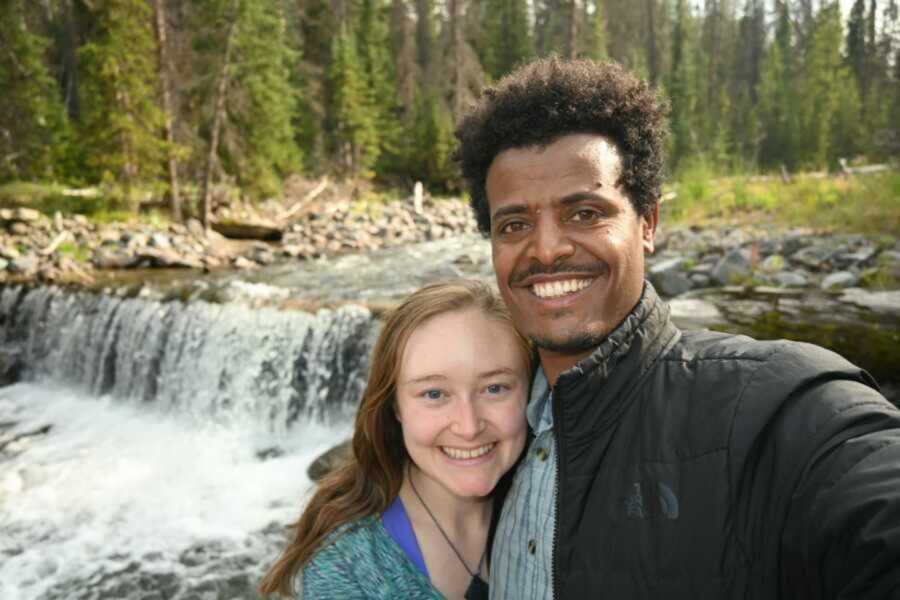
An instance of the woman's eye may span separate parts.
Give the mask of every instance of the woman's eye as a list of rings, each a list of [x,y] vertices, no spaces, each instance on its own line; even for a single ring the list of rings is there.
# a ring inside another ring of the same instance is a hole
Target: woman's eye
[[[508,389],[506,385],[500,384],[490,384],[486,389],[489,394],[499,394]]]
[[[443,393],[441,390],[433,389],[432,390],[428,390],[423,393],[424,397],[430,400],[439,400],[443,397]]]

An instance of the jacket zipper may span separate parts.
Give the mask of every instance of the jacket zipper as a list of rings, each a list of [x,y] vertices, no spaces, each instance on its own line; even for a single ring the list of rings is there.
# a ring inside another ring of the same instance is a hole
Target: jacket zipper
[[[554,600],[558,600],[559,596],[559,575],[558,556],[557,552],[559,539],[559,528],[560,500],[561,496],[560,475],[561,449],[560,439],[561,435],[561,409],[557,411],[557,406],[561,405],[555,393],[551,397],[551,408],[554,418],[554,442],[556,451],[555,454],[555,486],[556,492],[555,496],[553,538],[551,553],[552,591],[552,596]]]

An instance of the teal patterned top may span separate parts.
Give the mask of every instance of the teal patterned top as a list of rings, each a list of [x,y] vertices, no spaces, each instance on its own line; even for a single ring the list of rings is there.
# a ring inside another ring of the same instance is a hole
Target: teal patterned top
[[[385,530],[380,516],[370,516],[340,528],[330,535],[302,572],[302,593],[297,597],[306,600],[393,600],[401,598],[415,600],[440,600],[444,597],[434,588],[426,576],[410,559]]]

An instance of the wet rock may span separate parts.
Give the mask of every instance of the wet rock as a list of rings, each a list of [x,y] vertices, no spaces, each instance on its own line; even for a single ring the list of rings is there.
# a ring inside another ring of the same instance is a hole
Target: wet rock
[[[144,248],[135,255],[139,264],[144,263],[144,266],[159,268],[187,268],[200,269],[204,265],[197,259],[185,256],[169,248]]]
[[[171,243],[169,237],[162,233],[155,233],[150,236],[148,243],[152,247],[160,249],[167,249],[171,247]]]
[[[829,244],[819,244],[807,247],[800,250],[790,256],[791,261],[815,270],[820,270],[824,268],[827,262],[835,253],[834,248]]]
[[[28,276],[36,273],[39,266],[39,262],[37,257],[29,254],[30,255],[21,256],[10,261],[7,267],[8,271],[13,274]]]
[[[260,449],[255,454],[258,459],[262,461],[268,460],[274,458],[282,457],[285,453],[283,449],[276,446]]]
[[[833,262],[840,267],[845,268],[853,266],[861,266],[870,262],[877,255],[877,248],[874,246],[865,246],[851,252],[840,252],[835,254],[832,258]]]
[[[17,208],[6,208],[0,209],[0,222],[11,223],[19,222],[22,223],[32,223],[41,219],[41,213],[34,209],[23,207]]]
[[[825,290],[846,288],[855,286],[859,280],[859,276],[853,272],[847,271],[841,271],[832,273],[823,278],[821,284],[821,288]]]
[[[665,260],[651,267],[648,275],[651,282],[658,291],[664,296],[670,297],[677,296],[688,291],[693,287],[693,283],[683,271],[684,258],[673,258]]]
[[[115,246],[103,246],[94,251],[92,258],[92,263],[95,268],[100,269],[125,269],[134,267],[138,262],[138,258],[130,252]]]
[[[14,346],[0,347],[0,386],[10,385],[19,381],[24,370],[24,355],[22,349]]]
[[[794,271],[783,271],[773,275],[772,278],[775,283],[781,287],[790,288],[806,287],[809,282],[807,277],[802,273]]]
[[[751,272],[751,264],[745,252],[739,249],[735,249],[728,252],[723,256],[711,271],[711,275],[712,279],[722,285],[729,285],[749,276]]]
[[[696,298],[674,298],[668,302],[671,310],[671,315],[674,322],[683,329],[708,328],[722,323],[725,319],[714,303],[705,300]]]
[[[317,481],[341,465],[351,457],[352,447],[350,439],[330,449],[315,459],[310,465],[307,471],[309,478],[313,481]]]
[[[242,256],[236,256],[232,261],[232,266],[239,269],[248,269],[256,266],[256,263],[253,262]]]
[[[769,273],[772,273],[784,270],[786,262],[783,256],[776,254],[771,254],[761,261],[758,266],[759,270]]]
[[[704,288],[710,286],[712,282],[711,278],[707,274],[701,273],[692,273],[688,276],[691,282],[695,288]]]
[[[31,232],[31,228],[28,224],[21,222],[13,222],[7,226],[8,232],[14,235],[27,236]]]
[[[884,291],[871,291],[860,288],[849,288],[844,290],[842,295],[839,297],[839,301],[848,303],[867,308],[879,313],[890,315],[900,316],[900,290]]]

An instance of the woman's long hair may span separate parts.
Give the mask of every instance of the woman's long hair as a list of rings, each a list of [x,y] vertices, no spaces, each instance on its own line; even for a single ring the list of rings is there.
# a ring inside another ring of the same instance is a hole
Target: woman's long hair
[[[341,525],[372,515],[383,513],[398,495],[403,479],[403,470],[408,458],[400,426],[394,411],[396,384],[404,351],[410,335],[427,320],[442,314],[472,308],[480,309],[490,317],[512,324],[507,308],[487,284],[476,280],[459,280],[428,285],[408,296],[390,315],[382,329],[374,349],[367,386],[356,416],[352,445],[353,456],[349,461],[323,478],[298,521],[291,526],[295,533],[291,542],[264,577],[259,588],[261,593],[293,595],[293,580],[298,572],[313,556],[326,537]],[[529,342],[517,334],[530,368],[532,355]]]

